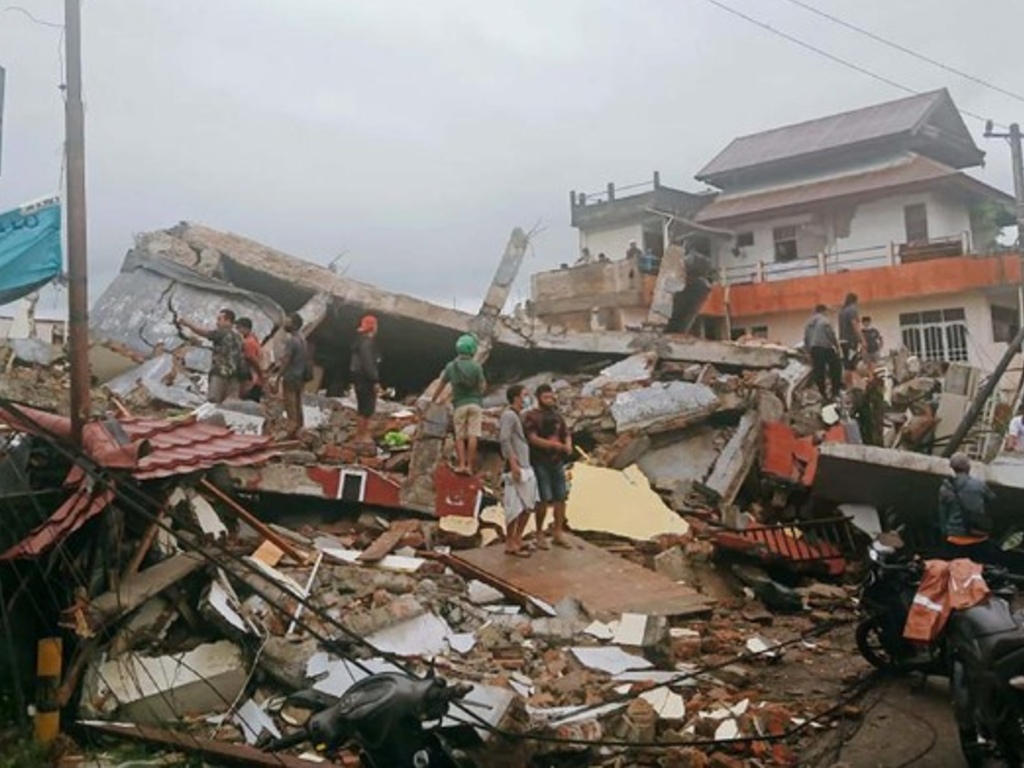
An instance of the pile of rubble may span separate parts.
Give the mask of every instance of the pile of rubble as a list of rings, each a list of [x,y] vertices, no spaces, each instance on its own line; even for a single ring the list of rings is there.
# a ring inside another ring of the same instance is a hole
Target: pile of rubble
[[[34,561],[49,553],[66,595],[61,620],[72,655],[59,697],[91,731],[258,764],[280,765],[259,747],[301,729],[310,714],[292,695],[307,688],[335,698],[373,671],[427,671],[475,686],[456,718],[495,765],[494,742],[512,766],[550,752],[581,752],[611,765],[624,748],[666,765],[789,765],[815,732],[838,716],[853,677],[843,643],[828,634],[853,617],[852,591],[842,580],[878,515],[843,515],[811,498],[821,444],[832,443],[904,444],[934,387],[905,355],[893,355],[885,376],[855,376],[845,402],[826,405],[807,384],[809,367],[797,353],[774,346],[700,341],[649,330],[599,339],[532,328],[498,316],[510,278],[502,269],[476,318],[364,287],[238,238],[185,225],[143,237],[94,312],[95,421],[80,455],[55,447],[47,459],[66,471],[64,502],[38,526],[13,525],[0,545],[0,563]],[[571,550],[534,550],[528,560],[503,556],[496,424],[510,383],[552,384],[578,448],[568,509]],[[277,442],[281,403],[203,402],[209,353],[178,335],[177,313],[210,319],[228,302],[250,315],[272,359],[282,307],[301,306],[319,366],[304,398],[306,429],[295,442]],[[471,328],[482,335],[490,381],[478,476],[457,475],[447,463],[451,448],[445,405],[431,403],[455,334]],[[377,306],[397,394],[382,401],[372,424],[373,450],[354,445],[355,402],[332,382],[331,336],[361,312]],[[8,347],[0,413],[11,445],[23,435],[46,444],[68,427],[45,410],[63,411],[67,387],[59,351],[21,344]],[[389,354],[388,326],[424,341],[395,340]],[[514,233],[506,258],[525,247]],[[309,744],[294,756],[318,760]]]

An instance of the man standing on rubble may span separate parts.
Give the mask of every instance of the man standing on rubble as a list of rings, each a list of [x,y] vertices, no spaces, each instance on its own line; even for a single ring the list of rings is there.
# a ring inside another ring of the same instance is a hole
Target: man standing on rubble
[[[243,369],[239,372],[240,390],[241,399],[258,403],[261,401],[265,384],[265,375],[262,362],[262,350],[258,339],[253,332],[251,318],[243,317],[236,320],[235,327],[242,338],[242,349]]]
[[[475,473],[478,443],[482,433],[482,410],[483,394],[486,389],[486,381],[482,367],[474,358],[478,348],[477,338],[470,334],[464,334],[456,340],[456,358],[447,364],[441,375],[442,384],[451,384],[457,465],[454,471],[464,474]],[[435,402],[444,386],[435,390],[431,403]]]
[[[207,400],[218,405],[228,399],[237,399],[239,395],[239,375],[242,359],[242,338],[235,329],[236,316],[233,310],[224,308],[218,313],[215,327],[211,329],[203,329],[186,318],[180,318],[177,323],[194,334],[212,341],[212,353],[208,384]]]
[[[537,481],[530,463],[530,448],[525,435],[521,416],[524,407],[525,387],[515,383],[506,390],[507,407],[501,415],[499,425],[499,443],[505,466],[503,477],[504,492],[503,501],[506,529],[505,553],[510,555],[524,557],[530,554],[523,548],[522,535],[526,524],[538,501]]]
[[[811,360],[813,379],[824,400],[838,399],[842,384],[842,372],[836,336],[827,316],[828,308],[823,304],[819,304],[805,327],[804,334],[804,347]],[[826,386],[831,383],[831,394]]]
[[[544,524],[548,507],[553,507],[552,541],[558,546],[565,548],[572,547],[565,539],[568,486],[564,462],[573,454],[572,438],[564,418],[557,410],[557,399],[551,384],[542,384],[535,390],[538,406],[524,415],[524,430],[531,448],[531,464],[536,476],[540,501],[536,511],[537,531],[536,536],[537,546],[545,549],[549,548],[544,536]]]
[[[380,359],[376,342],[378,323],[376,316],[368,314],[363,316],[357,329],[357,336],[351,347],[350,372],[357,403],[357,431],[355,437],[355,443],[372,443],[370,432],[370,421],[375,412],[377,397],[380,391],[379,370]]]
[[[301,332],[304,319],[297,313],[293,312],[287,316],[284,327],[287,334],[284,342],[280,361],[276,367],[279,372],[282,396],[288,424],[287,437],[295,437],[304,426],[304,417],[302,403],[302,394],[306,382],[310,380],[311,369],[305,337]]]
[[[844,369],[848,371],[854,370],[859,356],[865,352],[867,346],[862,327],[858,304],[858,296],[853,293],[848,293],[838,316],[839,328],[839,338]]]

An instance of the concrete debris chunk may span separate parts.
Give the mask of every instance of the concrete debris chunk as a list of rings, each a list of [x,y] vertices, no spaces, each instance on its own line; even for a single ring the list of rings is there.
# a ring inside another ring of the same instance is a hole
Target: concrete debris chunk
[[[605,646],[601,647],[574,647],[570,650],[580,663],[589,668],[598,670],[613,675],[629,670],[648,668],[652,666],[651,662],[641,656],[628,653],[616,646]]]
[[[263,708],[250,698],[245,701],[232,715],[232,721],[240,728],[247,744],[254,746],[265,732],[275,738],[281,738],[281,733],[272,717],[269,716]]]
[[[667,384],[656,384],[646,388],[618,393],[611,409],[618,433],[630,431],[643,431],[651,434],[685,427],[705,419],[719,407],[718,397],[710,387],[686,382],[671,382]]]
[[[86,674],[81,710],[85,717],[113,717],[138,723],[156,723],[180,720],[189,716],[217,711],[239,696],[248,677],[248,667],[242,650],[229,640],[201,645],[188,652],[159,656],[146,656],[135,653],[127,653],[118,658],[93,664]]]

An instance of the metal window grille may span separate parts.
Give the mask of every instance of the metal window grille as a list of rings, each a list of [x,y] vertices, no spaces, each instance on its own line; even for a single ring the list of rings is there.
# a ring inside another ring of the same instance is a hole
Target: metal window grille
[[[964,311],[961,307],[922,312],[900,314],[900,325],[902,341],[905,347],[924,361],[964,362],[968,360],[967,330]]]

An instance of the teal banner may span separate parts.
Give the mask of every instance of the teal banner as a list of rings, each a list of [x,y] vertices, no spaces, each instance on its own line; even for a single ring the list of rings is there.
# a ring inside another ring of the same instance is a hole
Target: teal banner
[[[59,198],[54,197],[37,201],[0,214],[0,304],[12,302],[34,291],[59,275],[62,267],[61,224],[61,207]]]

